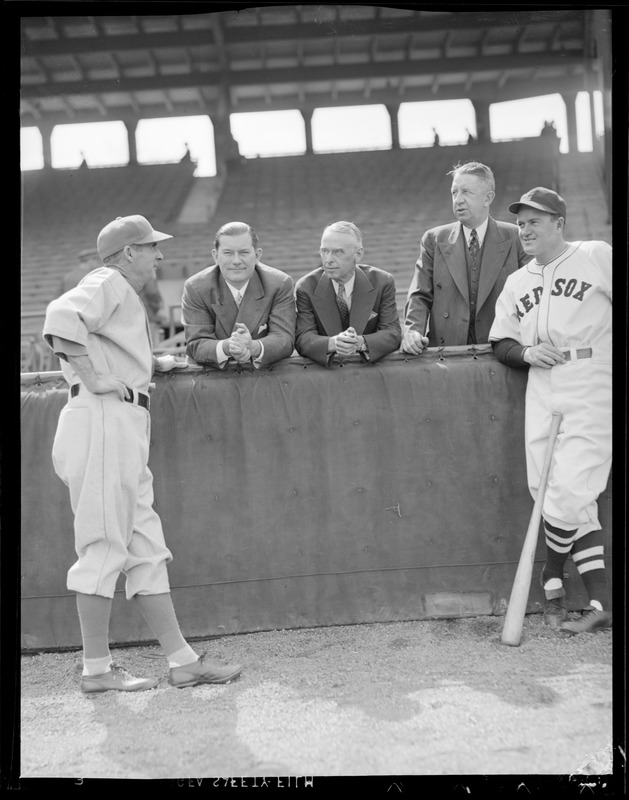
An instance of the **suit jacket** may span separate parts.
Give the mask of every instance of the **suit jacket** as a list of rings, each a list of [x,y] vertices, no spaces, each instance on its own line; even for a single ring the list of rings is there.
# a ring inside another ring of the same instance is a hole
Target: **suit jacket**
[[[368,349],[368,354],[361,353],[362,358],[373,362],[398,349],[401,341],[401,329],[396,301],[396,289],[393,276],[384,270],[371,266],[359,264],[356,268],[349,323],[359,335],[364,336]],[[329,365],[333,355],[327,352],[329,338],[342,332],[343,328],[332,281],[320,267],[299,279],[296,284],[297,317],[296,348],[299,354],[325,366]]]
[[[291,277],[279,270],[258,262],[245,291],[239,308],[217,265],[211,266],[187,279],[184,285],[182,301],[182,318],[186,342],[186,353],[197,362],[215,367],[219,366],[216,353],[218,342],[230,337],[238,321],[247,325],[253,339],[261,340],[264,346],[264,353],[261,364],[265,365],[290,356],[294,350],[295,322],[294,282]]]
[[[457,221],[428,230],[422,238],[420,257],[417,261],[405,308],[405,327],[425,334],[428,325],[429,347],[467,345],[470,318],[468,282],[464,236],[461,223]],[[523,251],[517,226],[511,223],[498,222],[489,217],[483,246],[475,322],[476,343],[487,343],[495,312],[495,304],[508,276],[530,260],[530,256]]]

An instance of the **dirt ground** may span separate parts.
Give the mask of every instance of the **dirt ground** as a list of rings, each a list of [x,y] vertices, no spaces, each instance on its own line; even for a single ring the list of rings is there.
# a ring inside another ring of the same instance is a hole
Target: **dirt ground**
[[[413,776],[451,776],[451,782],[470,793],[470,783],[460,776],[510,776],[531,787],[535,776],[562,776],[578,797],[586,789],[605,792],[612,787],[612,631],[571,637],[547,629],[539,614],[526,617],[520,647],[510,647],[499,641],[504,618],[494,617],[378,624],[252,633],[192,643],[213,661],[245,663],[243,675],[231,684],[177,689],[167,685],[167,663],[156,645],[113,648],[114,661],[139,676],[161,676],[159,687],[149,692],[80,694],[81,652],[27,654],[21,657],[21,778],[124,779],[168,779],[173,787],[263,786],[263,782],[286,788],[323,787],[320,779],[333,776],[381,776],[383,791],[404,790]]]

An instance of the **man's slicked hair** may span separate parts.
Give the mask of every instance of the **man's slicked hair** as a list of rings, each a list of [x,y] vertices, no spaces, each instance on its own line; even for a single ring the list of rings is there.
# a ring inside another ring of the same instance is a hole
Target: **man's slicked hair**
[[[220,236],[224,235],[229,236],[238,236],[246,233],[250,234],[252,240],[253,248],[258,249],[258,236],[252,227],[246,223],[238,221],[234,221],[225,224],[219,228],[215,236],[214,243],[214,249],[218,250],[220,245]]]

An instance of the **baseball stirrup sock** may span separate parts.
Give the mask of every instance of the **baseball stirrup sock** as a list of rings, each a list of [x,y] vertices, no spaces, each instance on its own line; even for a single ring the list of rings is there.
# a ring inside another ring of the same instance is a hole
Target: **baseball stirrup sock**
[[[574,538],[578,529],[566,530],[557,527],[544,520],[544,527],[546,547],[546,562],[543,573],[543,579],[544,587],[550,589],[560,589],[562,585],[564,568],[567,559],[573,546]],[[546,584],[551,581],[550,587]],[[556,581],[560,582],[556,586]]]
[[[181,632],[176,616],[170,593],[164,593],[156,595],[135,595],[134,598],[146,622],[153,633],[158,640],[170,662],[171,658],[174,654],[181,656],[181,651],[189,652],[191,656],[183,663],[190,663],[197,659],[197,655],[189,646]]]
[[[84,661],[89,660],[98,660],[110,658],[109,643],[109,627],[112,604],[112,599],[101,596],[77,593],[76,599],[81,631]]]
[[[609,603],[607,577],[604,560],[604,537],[601,529],[587,533],[575,541],[572,553],[572,558],[583,581],[589,597],[591,601],[597,601],[603,608],[607,608]]]

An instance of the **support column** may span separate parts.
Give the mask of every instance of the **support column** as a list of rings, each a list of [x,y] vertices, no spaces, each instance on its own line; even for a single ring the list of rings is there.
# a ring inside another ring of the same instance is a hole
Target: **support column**
[[[214,142],[216,166],[218,176],[224,177],[227,169],[229,131],[229,117],[220,115],[221,109],[218,110],[216,118],[212,118],[214,130]]]
[[[44,169],[52,169],[51,135],[54,128],[54,125],[42,122],[38,124],[38,126],[42,139],[42,148],[44,165],[43,166]]]
[[[306,154],[313,154],[312,123],[313,110],[305,110],[301,109],[301,114],[304,120],[305,127],[306,149]]]
[[[137,154],[136,133],[138,121],[136,120],[124,120],[124,122],[127,132],[129,155],[129,165],[137,165]]]
[[[477,139],[479,143],[487,143],[491,141],[490,121],[489,112],[489,102],[484,100],[472,99],[472,103],[475,111],[476,121]]]
[[[398,120],[399,104],[394,105],[387,105],[386,108],[389,114],[390,118],[392,149],[396,150],[400,149],[399,134],[399,125]]]
[[[226,171],[231,171],[236,169],[241,165],[243,158],[240,153],[238,144],[231,132],[229,114],[212,122],[214,125],[214,136],[217,170],[217,174],[224,175]]]
[[[568,150],[569,153],[577,153],[578,151],[576,115],[576,93],[562,93],[562,98],[566,107],[567,128]]]

